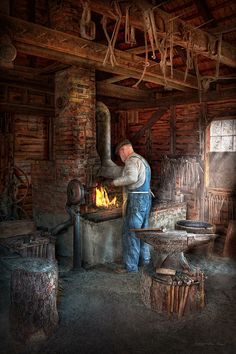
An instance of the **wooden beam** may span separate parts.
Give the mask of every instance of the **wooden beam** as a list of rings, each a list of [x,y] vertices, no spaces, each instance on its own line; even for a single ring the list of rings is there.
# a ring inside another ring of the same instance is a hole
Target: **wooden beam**
[[[188,39],[184,39],[183,34],[179,34],[180,28],[184,28],[186,33],[191,32],[193,36],[194,45],[193,49],[196,53],[200,53],[204,56],[213,60],[217,60],[218,58],[217,53],[212,53],[209,50],[209,46],[210,42],[214,42],[216,39],[216,37],[200,29],[192,27],[180,19],[176,17],[174,21],[174,26],[173,33],[175,34],[173,40],[175,45],[179,45],[185,48],[189,46]],[[153,5],[142,0],[138,0],[136,8],[131,7],[130,12],[130,25],[131,25],[143,31],[144,30],[143,11],[147,9],[151,9]],[[236,51],[235,47],[226,42],[222,41],[221,50],[220,61],[221,63],[229,66],[236,67]],[[102,14],[115,19],[116,16],[114,12],[112,13],[111,9],[110,0],[97,0],[90,3],[92,11]],[[161,20],[163,24],[168,24],[173,17],[172,15],[167,13],[163,11],[158,8],[154,8],[154,15],[156,23],[160,23]],[[157,31],[157,35],[160,39],[164,37],[166,31]],[[122,13],[125,14],[125,9],[122,9]],[[125,16],[123,16],[123,21],[125,20]],[[140,10],[136,11],[138,7]]]
[[[178,105],[191,104],[200,103],[200,98],[198,94],[194,93],[184,94],[169,95],[165,97],[160,97],[155,100],[150,100],[143,102],[124,102],[116,105],[115,100],[113,103],[113,110],[123,110],[155,108],[168,107],[171,105]],[[230,99],[235,99],[236,95],[236,88],[231,88],[229,89],[225,89],[220,91],[209,91],[202,94],[201,98],[202,102],[207,102],[222,101]]]
[[[136,55],[145,53],[146,51],[146,47],[144,46],[138,46],[140,47],[131,48],[126,50],[126,52],[136,54]],[[153,49],[152,48],[149,44],[147,47],[148,52],[149,52]]]
[[[28,89],[34,91],[34,90],[38,92],[39,93],[44,93],[52,95],[54,95],[54,88],[41,84],[43,85],[38,84],[38,82],[22,80],[13,80],[5,78],[2,78],[0,85],[2,86],[2,85],[13,88],[20,88],[23,90]]]
[[[17,113],[15,112],[22,114],[37,115],[54,116],[55,114],[54,108],[49,108],[47,107],[27,105],[19,103],[15,104],[16,103],[0,103],[0,112],[8,112]]]
[[[153,91],[151,94],[149,90],[146,91],[128,87],[111,84],[107,84],[103,82],[97,82],[96,86],[97,88],[97,94],[101,96],[115,97],[117,98],[136,101],[145,101],[153,97]]]
[[[6,238],[18,236],[23,235],[32,235],[36,230],[36,226],[34,221],[28,220],[8,220],[6,221],[1,221],[0,226],[0,239],[6,239]]]
[[[47,74],[54,73],[58,71],[62,70],[68,67],[68,65],[57,62],[54,63],[49,65],[43,68],[39,68],[38,71],[38,73],[39,75],[43,74]]]
[[[216,27],[217,25],[216,21],[212,15],[212,14],[206,2],[202,0],[194,0],[194,2],[197,8],[199,13],[205,22],[210,22],[211,27]]]
[[[230,33],[236,30],[236,22],[235,20],[229,23],[231,24],[226,27],[225,25],[220,25],[216,27],[208,29],[206,30],[210,33],[214,35],[221,34]]]
[[[20,51],[25,53],[52,59],[60,61],[64,63],[74,64],[82,62],[92,65],[97,69],[109,72],[115,73],[140,79],[143,72],[143,66],[144,62],[137,56],[119,50],[115,50],[117,65],[113,66],[108,63],[104,65],[104,60],[108,47],[97,43],[93,42],[65,33],[50,29],[12,17],[0,15],[0,21],[3,27],[10,33],[16,47]],[[143,80],[166,86],[172,87],[179,90],[186,90],[186,88],[198,89],[196,77],[189,75],[184,82],[184,73],[175,69],[171,78],[170,68],[167,66],[166,75],[166,82],[163,77],[163,73],[159,64],[151,62],[147,69]]]
[[[136,65],[129,64],[127,60],[120,62],[115,66],[107,65],[105,66],[101,63],[95,62],[91,59],[87,58],[87,59],[79,57],[76,55],[65,53],[58,51],[52,50],[45,48],[39,48],[33,45],[19,43],[15,43],[16,48],[21,52],[26,54],[30,53],[34,53],[34,55],[50,59],[56,60],[72,65],[77,65],[82,64],[94,66],[98,70],[115,74],[122,74],[139,80],[142,74],[141,68],[140,70],[139,68],[140,59]],[[197,88],[196,78],[189,75],[186,81],[187,82],[183,82],[183,73],[179,72],[182,78],[178,80],[175,79],[175,82],[169,80],[167,73],[166,81],[161,77],[161,73],[156,76],[155,69],[153,74],[150,68],[149,72],[147,71],[144,77],[143,81],[151,82],[159,85],[166,86],[181,91],[190,91]],[[129,69],[126,67],[130,65]]]
[[[153,113],[149,119],[138,132],[135,133],[133,137],[131,137],[132,144],[133,143],[134,143],[144,134],[146,130],[151,128],[157,121],[161,119],[161,118],[166,112],[168,108],[164,107],[166,108],[161,108],[157,111]]]
[[[118,75],[113,77],[112,77],[105,80],[100,81],[101,83],[105,83],[106,84],[118,82],[129,78],[131,77],[127,75],[128,76],[122,75]]]
[[[53,77],[48,75],[45,75],[40,77],[38,69],[27,67],[15,66],[15,64],[13,69],[6,70],[0,69],[0,76],[2,80],[4,80],[14,82],[25,83],[29,85],[37,86],[42,87],[46,89],[47,88],[54,88],[54,84]]]

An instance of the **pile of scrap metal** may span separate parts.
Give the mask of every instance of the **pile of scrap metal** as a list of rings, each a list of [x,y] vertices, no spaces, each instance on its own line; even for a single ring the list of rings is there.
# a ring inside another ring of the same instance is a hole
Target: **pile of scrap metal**
[[[0,242],[4,246],[11,252],[15,253],[23,257],[35,257],[40,258],[55,259],[55,239],[50,233],[37,231],[33,234],[29,235],[23,235],[16,238],[9,238],[5,240]]]
[[[52,259],[55,259],[55,237],[49,232],[44,231],[40,230],[36,230],[36,226],[33,220],[13,220],[11,221],[6,221],[0,222],[0,245],[5,251],[4,253],[8,256],[32,257]]]

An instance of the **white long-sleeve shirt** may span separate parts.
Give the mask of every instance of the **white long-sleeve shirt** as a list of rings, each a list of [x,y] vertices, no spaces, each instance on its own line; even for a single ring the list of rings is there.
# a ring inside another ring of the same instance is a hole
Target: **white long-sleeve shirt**
[[[122,175],[121,176],[114,179],[113,182],[115,186],[124,186],[128,188],[129,190],[133,190],[141,186],[145,181],[146,174],[145,165],[143,161],[143,157],[135,153],[133,153],[125,160],[125,165],[122,171]]]

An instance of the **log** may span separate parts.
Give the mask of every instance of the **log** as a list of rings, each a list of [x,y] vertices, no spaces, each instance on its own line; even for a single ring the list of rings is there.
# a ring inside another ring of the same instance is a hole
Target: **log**
[[[13,271],[11,277],[11,283],[10,326],[11,332],[14,339],[21,342],[27,342],[31,340],[34,340],[38,337],[47,337],[52,334],[58,323],[57,301],[58,279],[58,271],[57,264],[50,260],[35,258],[24,258],[21,262],[18,268]]]
[[[171,316],[181,318],[185,314],[197,312],[201,310],[205,305],[204,273],[195,276],[195,282],[189,285],[185,284],[179,285],[173,282],[166,283],[163,281],[159,281],[153,277],[148,267],[142,269],[140,285],[141,297],[144,304],[150,309],[157,312]],[[171,276],[167,279],[171,280]]]

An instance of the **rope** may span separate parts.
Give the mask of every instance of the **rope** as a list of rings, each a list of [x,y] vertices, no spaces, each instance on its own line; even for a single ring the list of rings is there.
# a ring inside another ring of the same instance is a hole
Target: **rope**
[[[197,55],[196,55],[193,60],[194,60],[194,65],[196,73],[198,85],[198,89],[199,101],[201,104],[202,100],[202,85],[203,83],[202,78],[200,74],[197,60]]]
[[[222,34],[219,35],[218,45],[217,56],[216,69],[216,73],[215,77],[217,78],[219,77],[219,73],[220,61],[221,57],[222,41]]]
[[[189,70],[193,68],[193,50],[194,44],[192,38],[192,33],[190,30],[188,33],[188,42],[186,50],[187,54],[186,67],[184,79],[184,81],[186,81]]]
[[[174,35],[173,30],[174,32],[173,20],[171,20],[169,24],[169,34],[170,40],[169,38],[170,44],[170,57],[171,73],[171,78],[173,78],[173,37]]]
[[[148,55],[147,38],[147,34],[148,33],[144,32],[145,46],[145,57],[144,68],[142,74],[140,78],[132,87],[137,88],[139,84],[140,84],[144,77],[146,72],[147,67],[150,65],[148,59]]]
[[[109,59],[112,66],[115,66],[117,63],[114,52],[114,49],[121,22],[122,16],[122,14],[119,5],[117,1],[114,2],[115,7],[115,11],[117,14],[116,22],[111,38],[109,36],[106,28],[107,24],[107,17],[104,15],[101,21],[104,33],[108,42],[108,47],[103,63],[105,66],[108,60]]]

